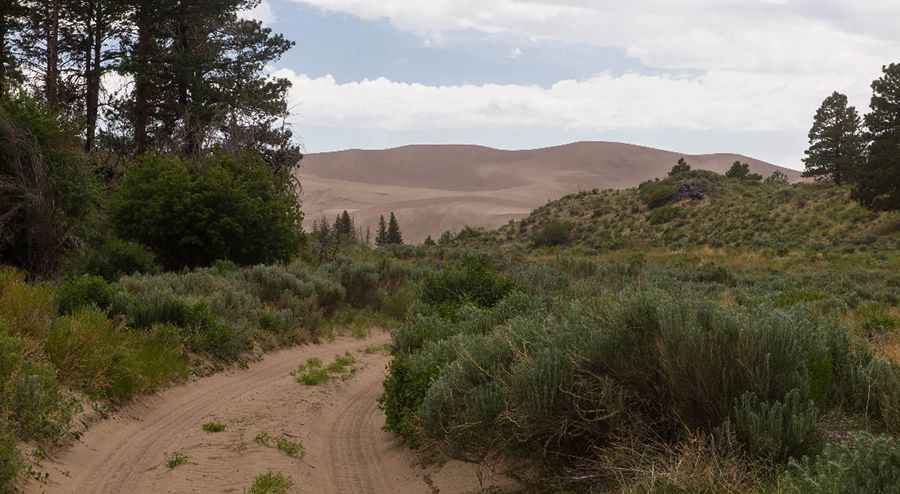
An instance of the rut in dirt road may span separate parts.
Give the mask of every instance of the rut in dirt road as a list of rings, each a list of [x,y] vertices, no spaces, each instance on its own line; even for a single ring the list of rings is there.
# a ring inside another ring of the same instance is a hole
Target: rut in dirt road
[[[214,375],[146,397],[120,411],[115,417],[96,424],[71,448],[43,466],[49,475],[46,483],[33,482],[26,486],[25,493],[107,494],[212,493],[244,493],[257,475],[270,471],[282,473],[294,481],[293,493],[352,494],[416,494],[433,492],[424,479],[437,478],[442,494],[467,493],[478,489],[474,466],[452,462],[449,467],[424,470],[415,466],[415,457],[383,428],[384,418],[377,406],[389,356],[382,353],[363,352],[368,347],[389,342],[388,334],[379,334],[367,340],[340,339],[332,343],[299,347],[275,352],[247,369]],[[326,362],[348,351],[357,359],[356,373],[347,379],[320,386],[300,385],[291,372],[308,359],[316,357]],[[253,440],[261,432],[302,442],[307,453],[302,459],[292,458]],[[202,424],[215,420],[226,425],[226,431],[212,435],[201,430]],[[187,456],[187,463],[170,470],[165,460],[175,452]]]

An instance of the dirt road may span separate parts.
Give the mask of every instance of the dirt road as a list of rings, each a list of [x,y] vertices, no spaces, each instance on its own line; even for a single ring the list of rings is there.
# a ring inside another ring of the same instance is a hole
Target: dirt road
[[[26,487],[25,493],[243,493],[257,475],[271,470],[289,476],[294,484],[291,493],[351,494],[466,493],[478,490],[477,467],[452,461],[440,468],[425,469],[415,466],[415,457],[381,429],[385,420],[377,405],[388,357],[381,353],[365,353],[364,348],[388,342],[387,334],[380,334],[368,340],[339,339],[332,343],[299,347],[274,353],[245,369],[207,377],[136,402],[109,419],[94,425],[75,446],[43,465],[49,476],[46,482],[33,482]],[[357,358],[357,372],[350,378],[318,386],[303,386],[290,373],[307,359],[317,357],[326,362],[348,351]],[[291,458],[278,450],[258,444],[254,439],[260,432],[302,443],[306,454],[301,458]],[[202,424],[212,421],[225,423],[226,431],[218,433],[202,432]],[[187,462],[173,469],[166,466],[167,459],[177,452],[187,457]]]

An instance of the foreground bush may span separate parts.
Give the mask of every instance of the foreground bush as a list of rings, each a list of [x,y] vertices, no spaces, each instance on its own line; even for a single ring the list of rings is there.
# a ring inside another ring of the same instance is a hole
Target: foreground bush
[[[158,327],[149,332],[134,332],[108,319],[105,313],[93,308],[81,310],[56,321],[46,343],[46,349],[51,361],[61,373],[69,384],[96,397],[122,402],[137,394],[153,391],[161,386],[186,375],[187,367],[178,333],[172,328]]]
[[[241,265],[287,261],[299,250],[302,215],[289,178],[278,175],[258,156],[246,153],[240,159],[222,154],[194,163],[187,163],[176,157],[154,155],[145,157],[129,169],[113,200],[112,215],[116,230],[122,238],[138,242],[152,248],[167,269],[178,269],[185,267],[208,266],[218,260],[229,260]]]
[[[900,442],[888,436],[874,436],[867,433],[857,433],[845,442],[829,444],[819,456],[794,463],[784,480],[780,490],[786,494],[848,494],[852,493],[891,494],[896,493],[900,487]]]
[[[881,427],[894,428],[900,407],[897,366],[876,358],[852,340],[844,329],[799,308],[779,311],[765,305],[756,308],[726,307],[649,287],[627,290],[623,295],[597,297],[594,285],[580,283],[564,288],[565,297],[542,301],[538,294],[512,293],[491,308],[465,304],[450,314],[421,305],[409,323],[394,334],[394,355],[383,398],[388,427],[415,443],[425,440],[454,455],[476,461],[497,453],[527,458],[545,465],[548,479],[569,468],[582,468],[596,456],[613,455],[625,437],[637,441],[663,441],[671,446],[696,433],[712,437],[739,457],[766,465],[784,465],[789,459],[817,453],[824,437],[819,417],[831,413],[866,414]]]

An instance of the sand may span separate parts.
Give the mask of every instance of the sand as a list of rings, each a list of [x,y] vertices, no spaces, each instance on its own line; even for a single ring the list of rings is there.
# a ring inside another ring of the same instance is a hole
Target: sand
[[[389,356],[380,353],[365,354],[363,348],[389,341],[389,335],[380,332],[368,340],[341,338],[332,343],[298,347],[276,352],[249,367],[196,380],[140,400],[89,429],[78,443],[42,465],[50,475],[46,482],[33,481],[25,487],[25,493],[243,493],[258,474],[270,471],[283,473],[294,481],[291,493],[358,494],[469,493],[479,489],[477,466],[456,461],[426,468],[418,466],[417,457],[383,429],[384,417],[377,405]],[[317,357],[326,362],[348,351],[358,359],[357,371],[352,377],[319,386],[303,386],[290,373],[309,358]],[[285,436],[304,445],[306,454],[298,460],[254,441],[259,432]],[[187,455],[187,463],[170,470],[165,459],[175,451]],[[212,420],[226,424],[226,431],[212,434],[201,431],[201,425]],[[499,485],[510,485],[510,481],[499,476],[491,481]]]

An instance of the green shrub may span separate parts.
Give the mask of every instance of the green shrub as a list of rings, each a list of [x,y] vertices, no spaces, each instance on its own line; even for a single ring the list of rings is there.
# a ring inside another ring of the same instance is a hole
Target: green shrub
[[[118,280],[121,276],[139,274],[156,274],[160,269],[156,261],[154,254],[141,244],[125,241],[117,238],[113,238],[105,241],[96,248],[88,252],[81,261],[80,270],[87,274],[101,277],[111,282]]]
[[[45,337],[57,312],[55,292],[48,284],[32,284],[26,283],[23,275],[19,272],[5,268],[0,268],[0,320],[6,321],[8,330],[13,334],[29,337],[38,340]]]
[[[106,310],[113,304],[114,290],[104,278],[97,276],[86,276],[86,275],[67,279],[60,285],[56,292],[59,311],[63,314],[69,314],[86,307],[94,307]]]
[[[112,218],[118,234],[123,238],[144,244],[156,252],[165,267],[171,269],[210,265],[219,260],[230,260],[240,265],[247,265],[288,260],[299,248],[302,215],[288,176],[276,173],[258,156],[247,153],[238,158],[220,153],[197,163],[187,163],[177,158],[152,155],[143,157],[128,170],[112,202]]]
[[[638,189],[639,198],[648,208],[653,209],[664,206],[676,200],[678,196],[678,190],[675,185],[666,181],[659,182],[652,181],[642,183]]]
[[[286,494],[294,484],[285,474],[270,472],[258,475],[249,489],[245,491],[245,494]]]
[[[648,222],[653,225],[659,225],[668,223],[682,215],[682,209],[675,206],[664,206],[652,210],[648,215]]]
[[[19,438],[26,440],[32,439],[44,442],[55,442],[63,438],[69,433],[72,419],[77,410],[75,402],[64,394],[59,385],[54,371],[38,364],[25,363],[19,373],[10,405],[10,414]]]
[[[573,227],[571,223],[559,220],[551,220],[545,224],[532,235],[532,242],[538,247],[548,247],[566,245],[571,241]]]
[[[68,433],[71,420],[76,409],[73,401],[64,396],[59,387],[54,374],[51,370],[39,364],[27,362],[23,354],[23,343],[21,339],[7,335],[3,324],[0,320],[0,436],[7,432],[5,418],[13,419],[8,428],[17,432],[20,438],[51,442],[59,440]]]
[[[189,459],[185,454],[179,452],[175,452],[168,456],[166,460],[166,465],[170,470],[187,463]]]
[[[46,343],[46,351],[54,365],[59,369],[64,380],[94,396],[121,402],[127,400],[136,394],[151,391],[186,374],[186,365],[182,353],[180,341],[172,329],[158,328],[148,333],[136,333],[120,326],[96,309],[86,309],[61,318],[56,321]]]
[[[860,431],[844,442],[827,444],[821,454],[813,458],[805,458],[799,462],[794,462],[782,481],[781,490],[789,494],[848,494],[852,493],[895,494],[900,483],[900,444],[897,439],[887,436],[874,436]]]
[[[424,303],[437,307],[447,307],[452,311],[464,303],[469,302],[482,307],[491,307],[495,305],[512,290],[513,286],[511,281],[505,276],[491,269],[485,261],[470,257],[466,259],[459,265],[447,268],[426,276],[422,288],[421,299]]]
[[[15,485],[19,472],[22,467],[22,460],[16,447],[16,439],[6,423],[4,418],[0,416],[0,494],[13,494],[17,492]]]
[[[219,433],[225,431],[226,425],[219,422],[209,422],[202,425],[202,431],[209,433]]]
[[[796,389],[791,391],[785,396],[783,401],[767,402],[760,401],[752,392],[742,396],[734,408],[733,415],[722,427],[727,433],[733,434],[751,456],[780,463],[792,458],[808,454],[817,441],[817,424],[818,414],[814,403],[801,399],[801,393]]]

